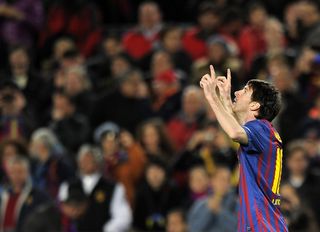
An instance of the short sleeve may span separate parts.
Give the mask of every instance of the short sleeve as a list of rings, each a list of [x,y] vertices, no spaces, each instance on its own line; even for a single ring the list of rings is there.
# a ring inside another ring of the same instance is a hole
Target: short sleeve
[[[249,154],[252,154],[261,153],[267,146],[270,141],[270,131],[269,127],[259,120],[254,120],[256,121],[251,121],[245,124],[243,127],[247,135],[248,139],[248,144],[246,145],[241,145],[243,151]]]

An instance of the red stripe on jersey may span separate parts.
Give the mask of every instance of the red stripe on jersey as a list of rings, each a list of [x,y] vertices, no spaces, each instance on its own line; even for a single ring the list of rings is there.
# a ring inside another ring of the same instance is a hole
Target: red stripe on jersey
[[[254,206],[256,214],[257,221],[258,225],[258,232],[262,231],[261,230],[261,223],[260,225],[261,221],[261,215],[259,210],[256,204],[255,198],[254,200]]]
[[[252,217],[250,209],[250,205],[248,200],[247,189],[248,191],[244,175],[243,170],[240,170],[240,172],[242,176],[242,185],[244,190],[243,192],[245,200],[245,203],[247,211],[246,213],[248,214],[250,226],[252,230],[252,232],[254,232],[253,223]],[[241,167],[240,169],[242,169]]]

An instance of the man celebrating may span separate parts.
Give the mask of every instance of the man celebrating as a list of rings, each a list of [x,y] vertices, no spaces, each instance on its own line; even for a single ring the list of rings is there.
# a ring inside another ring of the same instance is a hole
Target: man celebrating
[[[238,231],[265,231],[288,232],[287,226],[279,209],[280,201],[279,189],[282,169],[282,142],[280,136],[273,127],[271,122],[279,112],[281,104],[280,93],[270,83],[256,79],[250,80],[244,88],[235,92],[235,98],[233,103],[231,99],[231,73],[229,68],[227,72],[227,78],[223,76],[216,77],[212,64],[210,70],[211,75],[207,74],[202,77],[200,85],[203,89],[206,98],[212,109],[216,115],[217,119],[221,126],[231,139],[241,144],[238,153],[240,165],[240,179],[239,183],[240,209],[238,219]]]

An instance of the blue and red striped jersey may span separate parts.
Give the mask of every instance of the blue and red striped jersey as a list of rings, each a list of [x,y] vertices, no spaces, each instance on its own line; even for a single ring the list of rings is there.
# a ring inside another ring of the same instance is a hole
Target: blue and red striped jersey
[[[240,176],[239,189],[240,207],[238,220],[238,231],[244,232],[248,231],[261,232],[288,232],[287,226],[279,208],[280,202],[280,196],[279,191],[282,169],[282,142],[280,137],[269,121],[265,120],[254,120],[246,123],[243,127],[248,137],[248,145],[241,145],[238,152],[238,156],[240,165]]]

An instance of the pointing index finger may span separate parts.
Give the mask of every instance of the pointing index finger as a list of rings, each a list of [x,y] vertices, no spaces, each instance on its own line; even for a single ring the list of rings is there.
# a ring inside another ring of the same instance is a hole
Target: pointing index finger
[[[213,65],[210,65],[210,69],[211,77],[214,81],[216,77],[215,75],[215,71]]]
[[[231,71],[229,67],[227,70],[227,80],[231,85]]]

